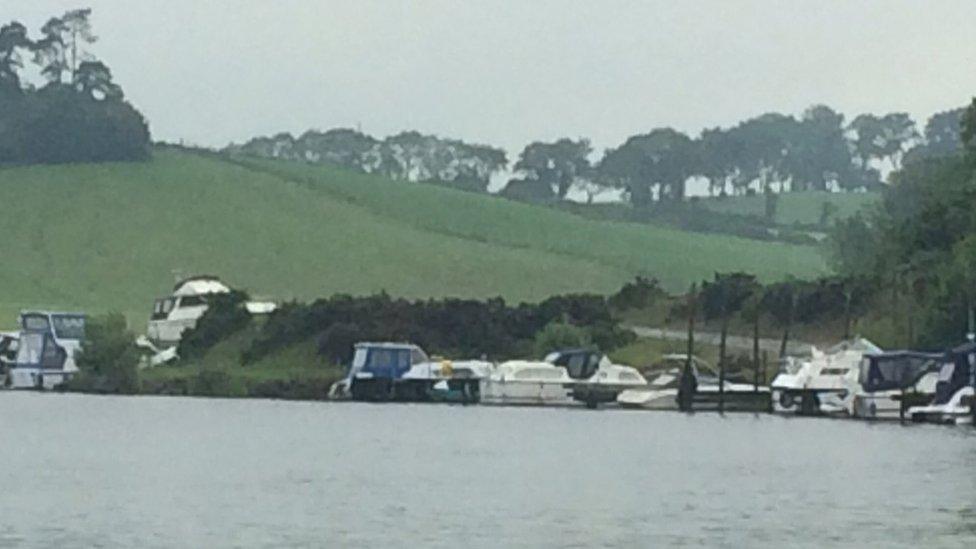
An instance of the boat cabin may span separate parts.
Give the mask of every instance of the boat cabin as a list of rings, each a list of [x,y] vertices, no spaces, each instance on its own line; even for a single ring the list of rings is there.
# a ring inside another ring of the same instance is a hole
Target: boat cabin
[[[203,275],[185,279],[176,284],[170,296],[158,299],[154,303],[147,329],[147,334],[150,340],[158,344],[167,345],[178,343],[184,331],[193,328],[208,308],[208,298],[216,294],[227,294],[231,289],[215,277]]]
[[[976,387],[976,343],[968,342],[947,352],[939,372],[933,403],[939,405],[948,403],[959,391],[967,387]]]
[[[941,367],[943,355],[939,353],[930,353],[910,351],[894,351],[890,352],[867,354],[863,356],[859,371],[859,382],[864,392],[870,393],[894,390],[901,390],[916,387],[927,374],[938,372]],[[923,391],[926,387],[917,387]]]
[[[544,361],[551,364],[565,368],[570,378],[575,380],[590,379],[599,369],[604,358],[603,354],[593,350],[587,349],[569,349],[553,352],[546,356]]]
[[[77,369],[75,358],[85,334],[86,315],[77,313],[38,311],[26,311],[20,314],[20,332],[16,357],[10,372],[10,380],[13,388],[50,388],[70,377]]]

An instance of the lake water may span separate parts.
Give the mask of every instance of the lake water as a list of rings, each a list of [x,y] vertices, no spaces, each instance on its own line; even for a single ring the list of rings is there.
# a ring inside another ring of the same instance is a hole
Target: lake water
[[[549,409],[191,399],[158,397],[108,397],[0,392],[0,547],[222,547],[226,546],[437,547],[594,547],[749,546],[976,547],[976,429],[762,416]]]

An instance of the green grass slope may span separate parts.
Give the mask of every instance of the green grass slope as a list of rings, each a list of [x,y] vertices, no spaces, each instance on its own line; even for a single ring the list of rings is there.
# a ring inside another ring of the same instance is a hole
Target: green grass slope
[[[790,274],[811,275],[824,269],[815,249],[625,224],[597,222],[551,210],[429,185],[409,185],[341,171],[295,164],[263,163],[248,167],[192,154],[162,150],[148,163],[50,166],[0,169],[0,202],[6,206],[0,220],[0,258],[0,325],[9,325],[19,308],[43,306],[101,312],[115,309],[141,323],[148,314],[152,299],[169,292],[174,272],[215,274],[257,295],[282,299],[307,299],[337,292],[360,294],[384,290],[404,297],[501,295],[512,300],[533,300],[557,293],[580,291],[610,292],[638,272],[660,277],[670,289],[684,289],[691,280],[709,276],[714,270],[753,270],[768,279]]]
[[[805,224],[815,224],[819,223],[823,205],[826,201],[838,207],[831,219],[838,219],[852,216],[858,211],[879,201],[880,193],[833,193],[821,191],[809,191],[807,192],[785,193],[780,195],[776,215],[776,222],[780,224],[791,225],[797,222]],[[765,216],[765,197],[761,195],[718,198],[702,198],[700,204],[713,211],[743,215]]]

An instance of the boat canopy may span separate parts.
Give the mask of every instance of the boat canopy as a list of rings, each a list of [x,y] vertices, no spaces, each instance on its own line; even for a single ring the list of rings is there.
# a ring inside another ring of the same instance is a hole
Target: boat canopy
[[[976,343],[968,342],[950,350],[946,354],[942,367],[939,372],[939,377],[936,386],[936,394],[933,404],[939,405],[948,403],[957,392],[964,387],[974,385],[974,374],[976,374]]]
[[[926,373],[938,371],[942,362],[944,355],[940,353],[930,353],[910,351],[893,351],[891,352],[865,354],[859,371],[859,382],[865,391],[870,392],[905,389],[915,384]]]

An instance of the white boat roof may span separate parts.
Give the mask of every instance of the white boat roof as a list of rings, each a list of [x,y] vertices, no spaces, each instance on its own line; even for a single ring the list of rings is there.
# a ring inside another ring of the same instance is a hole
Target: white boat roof
[[[420,349],[420,347],[414,344],[408,343],[386,342],[361,342],[354,345],[355,348],[361,348],[365,347],[374,348],[401,349]]]
[[[231,289],[215,277],[207,276],[200,276],[185,279],[177,284],[172,295],[177,296],[229,293]]]
[[[67,311],[49,310],[21,310],[20,315],[38,315],[49,316],[53,315],[64,316],[70,316],[87,317],[87,314],[82,312]]]

